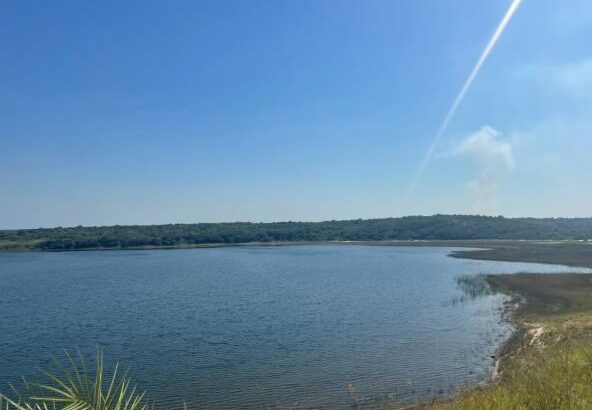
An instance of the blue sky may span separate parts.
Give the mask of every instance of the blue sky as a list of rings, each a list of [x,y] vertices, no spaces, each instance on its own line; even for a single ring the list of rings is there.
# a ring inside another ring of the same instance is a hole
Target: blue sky
[[[327,220],[441,213],[476,213],[512,216],[592,216],[592,50],[592,3],[586,0],[525,0],[497,44],[440,143],[433,158],[403,209],[400,201],[454,97],[511,2],[507,1],[401,1],[387,0],[217,1],[2,2],[0,6],[0,45],[3,51],[0,67],[0,228],[217,221]]]

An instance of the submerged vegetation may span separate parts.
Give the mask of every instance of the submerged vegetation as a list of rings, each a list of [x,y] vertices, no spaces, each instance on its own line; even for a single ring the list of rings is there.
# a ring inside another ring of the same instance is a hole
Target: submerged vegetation
[[[467,296],[472,299],[476,298],[480,296],[488,295],[494,293],[489,283],[485,274],[480,274],[478,275],[463,275],[455,279],[458,287],[462,290],[463,294]]]
[[[419,407],[431,410],[481,409],[485,410],[540,409],[592,409],[592,274],[518,274],[513,275],[493,275],[486,278],[493,288],[525,297],[527,302],[521,305],[515,313],[515,320],[520,329],[507,347],[507,352],[501,360],[501,370],[499,376],[490,384],[475,390],[468,391],[451,400],[429,404]]]
[[[233,244],[254,242],[299,241],[373,241],[396,240],[471,240],[475,239],[586,240],[592,237],[592,218],[543,218],[511,218],[461,215],[435,215],[380,219],[315,222],[233,223],[215,223],[85,227],[6,230],[0,231],[0,250],[54,250],[113,249],[163,247],[187,247],[220,244]]]

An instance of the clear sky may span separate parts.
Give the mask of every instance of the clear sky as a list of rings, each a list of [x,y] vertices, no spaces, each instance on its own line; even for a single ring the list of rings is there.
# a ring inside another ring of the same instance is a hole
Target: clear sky
[[[514,216],[592,216],[592,1],[524,0],[481,71],[404,208],[400,201],[448,108],[511,2],[506,0],[414,0],[120,1],[2,1],[0,10],[0,228],[224,221],[326,220],[441,213],[475,213]]]

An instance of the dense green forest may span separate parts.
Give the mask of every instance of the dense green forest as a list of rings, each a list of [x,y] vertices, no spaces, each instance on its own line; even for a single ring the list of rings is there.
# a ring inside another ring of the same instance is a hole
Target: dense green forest
[[[245,222],[120,226],[25,229],[0,231],[0,249],[43,250],[117,249],[125,248],[190,246],[212,244],[232,244],[252,242],[293,241],[369,241],[392,240],[456,240],[481,239],[592,239],[592,218],[514,218],[456,215],[435,215],[431,216],[413,216],[397,218],[316,222],[295,222],[249,223]]]

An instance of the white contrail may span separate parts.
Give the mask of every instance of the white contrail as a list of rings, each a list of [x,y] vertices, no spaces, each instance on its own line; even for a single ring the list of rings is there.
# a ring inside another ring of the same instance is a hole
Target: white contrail
[[[523,0],[513,0],[511,4],[493,35],[487,44],[467,79],[455,99],[432,141],[425,155],[408,186],[401,204],[400,211],[404,212],[408,201],[418,181],[431,160],[441,138],[465,96],[496,43],[503,32],[522,1]]]

